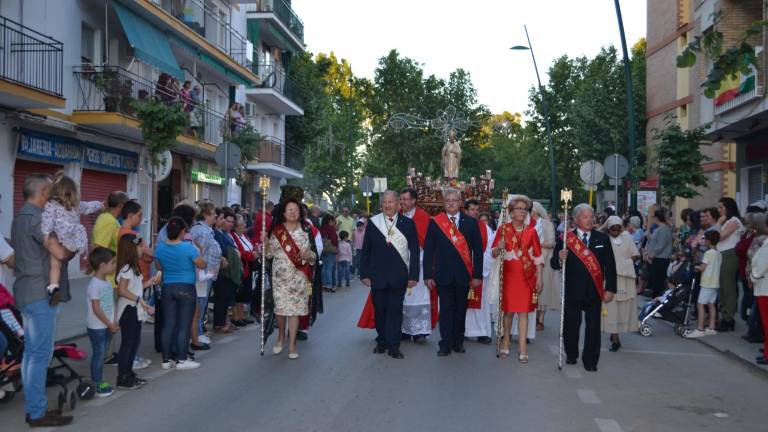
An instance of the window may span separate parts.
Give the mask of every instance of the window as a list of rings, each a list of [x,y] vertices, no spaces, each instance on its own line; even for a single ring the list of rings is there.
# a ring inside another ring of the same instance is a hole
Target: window
[[[90,27],[84,23],[83,23],[81,27],[81,62],[84,64],[89,64],[93,65],[95,62],[95,39],[94,30]]]
[[[759,165],[747,168],[747,191],[748,203],[750,203],[763,199],[763,167]]]

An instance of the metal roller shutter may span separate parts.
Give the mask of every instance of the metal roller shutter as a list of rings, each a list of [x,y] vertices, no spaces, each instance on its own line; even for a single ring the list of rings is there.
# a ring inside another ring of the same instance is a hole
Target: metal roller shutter
[[[28,176],[34,173],[40,173],[52,175],[63,168],[63,166],[54,164],[34,161],[30,161],[21,159],[17,159],[15,163],[14,174],[13,205],[14,216],[24,204],[23,189],[24,182],[27,177]]]
[[[126,175],[94,170],[83,169],[81,179],[81,200],[86,201],[105,201],[110,193],[117,191],[125,191],[127,188],[127,179]],[[99,214],[94,214],[87,216],[82,216],[81,221],[85,227],[88,234],[89,246],[91,243],[91,231]],[[81,260],[81,269],[87,269],[87,260]]]

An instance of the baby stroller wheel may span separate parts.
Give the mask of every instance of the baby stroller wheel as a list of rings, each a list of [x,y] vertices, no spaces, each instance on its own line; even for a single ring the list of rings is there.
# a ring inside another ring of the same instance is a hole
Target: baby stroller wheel
[[[76,393],[75,391],[71,391],[70,390],[68,400],[69,398],[69,408],[72,412],[75,409],[77,401]]]
[[[653,334],[654,330],[653,326],[649,324],[645,323],[647,324],[642,324],[640,327],[640,334],[645,337],[649,337]]]
[[[0,403],[7,403],[11,402],[14,398],[16,393],[14,390],[6,390],[0,399]]]
[[[65,391],[61,390],[57,395],[57,410],[60,416],[62,414],[67,401],[66,395]]]
[[[674,333],[677,335],[682,337],[685,329],[684,328],[682,324],[675,324],[674,329]]]
[[[92,383],[88,382],[81,382],[77,387],[77,393],[78,397],[82,400],[89,400],[93,398],[95,394],[95,387]]]

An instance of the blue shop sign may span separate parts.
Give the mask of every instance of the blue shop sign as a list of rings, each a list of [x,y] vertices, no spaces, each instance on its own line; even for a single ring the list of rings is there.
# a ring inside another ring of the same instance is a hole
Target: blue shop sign
[[[71,162],[80,162],[81,158],[81,146],[80,142],[74,139],[24,130],[20,134],[19,148],[18,149],[19,154],[45,160],[64,163]]]
[[[92,143],[86,143],[85,154],[84,160],[86,165],[93,167],[124,172],[137,172],[138,168],[138,154],[136,153],[112,148]]]

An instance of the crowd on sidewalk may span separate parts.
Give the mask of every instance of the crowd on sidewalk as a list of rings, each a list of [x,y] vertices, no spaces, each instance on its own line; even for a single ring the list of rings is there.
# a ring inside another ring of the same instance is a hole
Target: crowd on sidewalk
[[[68,262],[84,257],[90,266],[88,287],[83,302],[87,312],[83,324],[92,347],[90,377],[97,397],[109,397],[115,388],[139,389],[147,382],[136,373],[152,363],[139,350],[143,323],[154,324],[154,348],[162,356],[162,369],[191,370],[202,366],[194,357],[194,352],[212,349],[211,333],[227,334],[257,323],[261,315],[260,271],[263,248],[262,226],[271,232],[273,203],[266,203],[267,212],[251,214],[238,205],[218,207],[212,201],[182,202],[174,207],[171,218],[159,230],[155,242],[141,236],[138,229],[144,219],[141,205],[122,191],[111,192],[102,202],[80,202],[77,183],[61,172],[54,177],[42,174],[28,175],[23,188],[24,204],[13,218],[10,242],[0,238],[0,283],[11,284],[10,272],[14,273],[12,302],[22,315],[24,352],[21,369],[27,423],[31,426],[57,426],[70,423],[73,419],[49,408],[46,393],[46,375],[53,354],[57,315],[61,302],[71,301]],[[352,262],[350,247],[345,247],[346,233],[341,233],[341,275],[346,272],[344,263]],[[99,216],[90,232],[80,223],[81,215],[99,212]],[[116,382],[106,382],[103,372],[104,365],[116,365],[118,370]],[[296,301],[291,293],[285,294],[275,286],[276,310],[282,301]],[[278,345],[284,340],[285,318],[278,315]],[[0,360],[6,353],[7,341],[0,331]],[[286,223],[284,206],[276,210],[276,221]],[[277,252],[267,247],[267,256],[272,258]],[[299,358],[293,345],[290,358]]]

